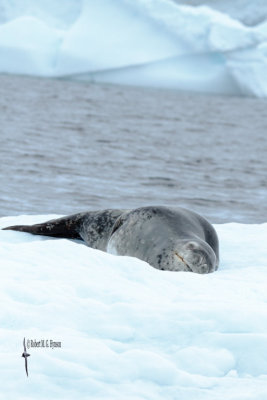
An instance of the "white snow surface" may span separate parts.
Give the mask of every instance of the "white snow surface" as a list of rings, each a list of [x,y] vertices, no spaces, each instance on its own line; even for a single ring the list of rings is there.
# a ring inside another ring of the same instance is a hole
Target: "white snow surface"
[[[228,6],[230,15],[232,10],[230,1],[222,8],[224,12],[202,5],[196,7],[177,3],[171,0],[38,0],[0,0],[0,72],[53,77],[70,76],[77,79],[87,79],[92,81],[171,88],[200,92],[267,97],[267,36],[266,7],[262,7],[262,17],[260,13],[259,2],[243,1],[243,9],[251,14],[254,6],[259,24],[249,26],[226,13]]]
[[[11,231],[0,231],[0,261],[1,265],[0,296],[0,345],[1,353],[0,364],[2,385],[0,391],[3,399],[99,399],[204,400],[263,400],[267,398],[267,246],[267,223],[259,225],[228,224],[215,225],[220,241],[221,260],[218,272],[206,275],[183,272],[160,271],[135,258],[115,256],[89,248],[75,241],[49,238]],[[25,375],[22,340],[61,340],[62,348],[29,348],[29,378]],[[0,218],[0,228],[11,224],[36,223],[56,216],[22,216]]]

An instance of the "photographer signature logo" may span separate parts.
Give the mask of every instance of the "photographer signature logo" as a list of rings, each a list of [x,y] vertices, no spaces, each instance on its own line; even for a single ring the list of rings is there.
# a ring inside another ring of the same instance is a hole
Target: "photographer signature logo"
[[[24,348],[24,352],[22,353],[22,357],[24,357],[25,361],[25,368],[27,376],[28,378],[28,366],[27,359],[30,355],[26,350],[25,338],[24,336],[23,344]]]
[[[54,352],[54,349],[62,348],[62,343],[61,341],[57,341],[50,339],[42,339],[38,340],[34,339],[29,339],[25,340],[24,336],[23,343],[24,351],[22,354],[23,359],[24,357],[25,363],[25,369],[27,377],[28,377],[28,362],[27,358],[31,355],[27,352],[26,348],[31,349],[29,348],[40,349],[50,349]]]

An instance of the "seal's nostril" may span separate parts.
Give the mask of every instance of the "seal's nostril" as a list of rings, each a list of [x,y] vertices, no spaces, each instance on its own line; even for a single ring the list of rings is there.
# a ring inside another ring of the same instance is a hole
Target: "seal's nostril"
[[[200,270],[200,273],[205,274],[212,272],[212,269],[208,267],[208,266],[207,264],[203,264],[203,266],[202,264],[199,270]]]

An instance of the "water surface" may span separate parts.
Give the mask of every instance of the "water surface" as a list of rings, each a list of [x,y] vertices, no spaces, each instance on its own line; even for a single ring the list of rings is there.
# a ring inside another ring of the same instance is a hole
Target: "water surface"
[[[0,216],[24,214],[70,214],[84,210],[108,208],[132,208],[151,204],[188,207],[204,215],[213,222],[223,222],[236,221],[246,223],[267,222],[267,100],[181,93],[175,91],[110,85],[100,85],[60,80],[10,76],[2,75],[0,79],[0,105],[1,141]]]

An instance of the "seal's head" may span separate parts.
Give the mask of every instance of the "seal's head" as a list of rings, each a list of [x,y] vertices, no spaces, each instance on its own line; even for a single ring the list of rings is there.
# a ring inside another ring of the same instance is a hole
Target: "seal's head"
[[[203,274],[211,273],[217,270],[219,261],[214,251],[209,244],[201,239],[197,238],[195,239],[181,239],[178,241],[173,241],[162,243],[162,247],[157,247],[159,250],[155,259],[146,260],[152,265],[161,270],[180,271],[185,271]]]
[[[209,245],[209,244],[199,239],[194,240],[181,240],[174,246],[172,256],[173,271],[187,271],[202,274],[210,273],[216,271],[218,268],[218,261],[216,256],[213,250]]]
[[[114,254],[133,256],[145,261],[154,267],[161,270],[178,271],[188,271],[201,274],[210,273],[218,269],[219,255],[218,242],[217,235],[213,227],[205,220],[196,214],[184,209],[169,209],[162,207],[146,207],[126,213],[119,217],[114,226],[109,239],[107,247],[107,251]]]

